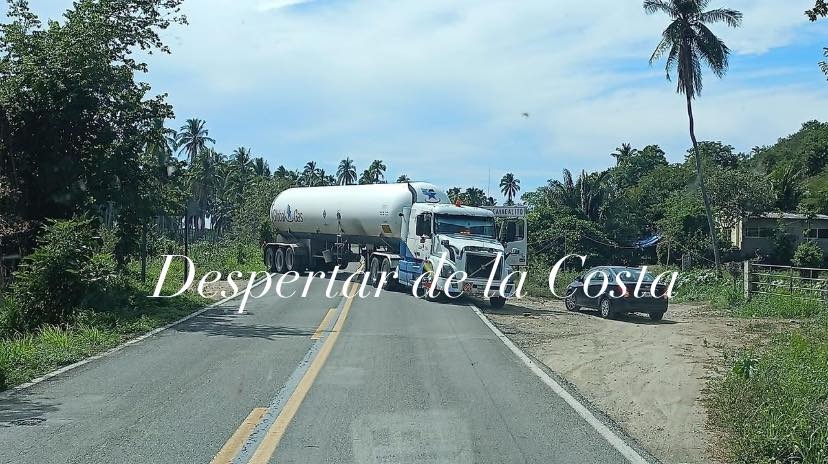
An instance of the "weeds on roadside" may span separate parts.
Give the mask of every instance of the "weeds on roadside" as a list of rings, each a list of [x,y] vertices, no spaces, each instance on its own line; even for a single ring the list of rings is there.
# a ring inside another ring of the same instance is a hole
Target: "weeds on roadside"
[[[731,368],[724,377],[713,384],[710,409],[711,421],[726,432],[725,442],[734,462],[764,462],[822,464],[828,463],[828,317],[823,316],[804,329],[781,335],[761,351],[746,351],[728,359]]]

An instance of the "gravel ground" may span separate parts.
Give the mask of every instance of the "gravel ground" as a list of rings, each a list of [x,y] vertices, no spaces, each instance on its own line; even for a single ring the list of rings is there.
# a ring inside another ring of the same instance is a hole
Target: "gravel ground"
[[[618,320],[604,320],[594,311],[568,312],[560,301],[524,298],[498,311],[486,310],[488,317],[508,336],[525,351],[571,382],[584,396],[623,427],[647,449],[666,463],[703,463],[715,461],[715,434],[708,428],[703,393],[707,382],[721,368],[723,352],[738,348],[780,327],[765,321],[724,317],[705,307],[676,304],[671,305],[663,321],[653,322],[645,315],[628,315]]]

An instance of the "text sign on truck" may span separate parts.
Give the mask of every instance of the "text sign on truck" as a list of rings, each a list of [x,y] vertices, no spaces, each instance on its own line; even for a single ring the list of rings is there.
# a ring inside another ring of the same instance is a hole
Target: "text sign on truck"
[[[526,206],[490,206],[488,207],[483,207],[493,212],[496,217],[501,218],[521,218],[526,217]]]

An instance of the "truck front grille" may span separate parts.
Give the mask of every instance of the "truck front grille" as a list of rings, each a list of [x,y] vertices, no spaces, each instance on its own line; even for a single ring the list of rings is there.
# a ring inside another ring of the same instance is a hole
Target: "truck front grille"
[[[470,278],[483,279],[488,279],[494,267],[496,256],[480,255],[466,253],[466,272]]]

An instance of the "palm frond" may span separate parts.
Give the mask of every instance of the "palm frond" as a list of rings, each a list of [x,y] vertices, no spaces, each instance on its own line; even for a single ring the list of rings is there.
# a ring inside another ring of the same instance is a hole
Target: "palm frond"
[[[719,77],[723,77],[726,72],[729,62],[729,49],[723,41],[719,38],[708,28],[703,24],[700,23],[696,25],[696,40],[694,43],[699,58],[704,61],[715,74]]]
[[[647,14],[653,14],[658,12],[662,12],[667,14],[674,18],[678,16],[678,12],[673,3],[668,1],[660,0],[645,0],[643,4],[643,8]]]
[[[713,23],[722,22],[726,24],[730,27],[738,27],[741,25],[743,16],[742,13],[736,10],[725,8],[720,8],[700,13],[699,18],[701,23]]]

